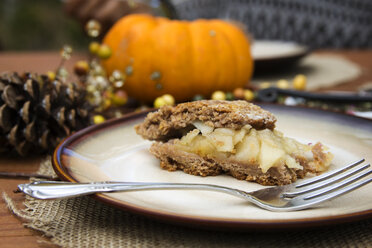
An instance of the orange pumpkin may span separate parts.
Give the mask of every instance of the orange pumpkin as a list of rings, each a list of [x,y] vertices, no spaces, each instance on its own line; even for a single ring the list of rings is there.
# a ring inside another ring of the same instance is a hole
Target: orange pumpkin
[[[190,100],[195,94],[201,94],[208,97],[215,90],[231,91],[238,87],[243,87],[251,78],[253,67],[249,41],[244,33],[239,28],[232,24],[221,20],[198,20],[190,22],[169,20],[165,18],[141,14],[133,14],[122,18],[111,28],[104,38],[103,43],[109,46],[112,51],[111,57],[103,61],[103,65],[109,75],[115,70],[119,70],[128,75],[124,88],[130,95],[144,102],[150,103],[157,97],[167,93],[173,95],[178,102]]]

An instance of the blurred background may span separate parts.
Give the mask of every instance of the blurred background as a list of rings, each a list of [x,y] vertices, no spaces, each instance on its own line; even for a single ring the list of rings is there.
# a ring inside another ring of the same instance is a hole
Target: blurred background
[[[15,149],[20,155],[35,150],[33,145],[38,144],[40,135],[46,142],[40,145],[46,149],[52,149],[57,142],[75,130],[132,112],[190,101],[205,99],[224,100],[244,100],[252,102],[268,102],[296,106],[302,106],[326,109],[372,118],[372,66],[371,62],[372,44],[372,0],[163,0],[1,0],[0,5],[0,108],[0,124],[9,123],[0,129],[0,142],[6,143],[6,151]],[[120,18],[135,13],[145,13],[177,20],[218,19],[228,21],[225,26],[237,30],[231,23],[243,29],[247,38],[237,31],[244,42],[218,34],[222,29],[202,24],[203,32],[193,34],[204,38],[202,43],[191,46],[195,63],[190,63],[189,57],[178,53],[188,43],[172,29],[164,29],[170,33],[161,32],[146,36],[146,22],[129,21],[109,30]],[[31,95],[23,85],[31,81],[42,90],[40,95]],[[23,140],[24,134],[33,128],[41,130],[37,135]],[[38,109],[49,101],[47,114],[40,117]],[[221,49],[232,52],[229,56],[219,56]],[[165,64],[158,54],[167,54]],[[109,34],[103,43],[102,38],[110,30]],[[33,113],[36,118],[29,118],[28,113]],[[144,47],[151,52],[143,54]],[[156,46],[157,41],[165,46]],[[30,107],[33,111],[22,111]],[[166,47],[163,51],[157,48]]]
[[[72,45],[77,49],[86,47],[88,43],[88,39],[82,30],[81,26],[77,20],[73,18],[67,18],[63,10],[64,2],[57,0],[36,0],[32,1],[24,0],[2,0],[0,3],[0,50],[12,50],[53,50],[60,49],[62,45],[67,43]]]
[[[24,0],[2,0],[0,3],[0,51],[45,50],[58,50],[65,44],[69,44],[76,50],[85,50],[89,43],[89,39],[84,30],[84,24],[90,19],[96,19],[100,21],[103,26],[103,34],[117,19],[130,13],[144,12],[162,16],[169,16],[168,9],[161,1],[154,0],[146,1],[135,0],[131,1],[119,0],[68,0],[64,1],[58,0],[36,0],[32,1]]]
[[[306,1],[296,0],[160,0],[63,0],[1,0],[0,5],[0,50],[49,50],[58,49],[64,44],[69,44],[78,50],[87,46],[88,40],[83,31],[83,23],[92,18],[98,19],[103,25],[105,31],[120,17],[130,13],[139,12],[144,12],[176,18],[191,20],[199,18],[218,18],[239,21],[255,39],[294,41],[312,48],[361,48],[372,47],[372,1],[366,0],[310,0]]]
[[[293,41],[306,45],[312,48],[327,48],[331,47],[338,48],[359,48],[372,46],[372,2],[368,0],[309,0],[305,1],[297,0],[232,0],[228,1],[218,0],[191,0],[181,2],[176,6],[180,17],[185,19],[206,18],[212,18],[216,17],[220,18],[237,20],[245,25],[247,30],[257,39]]]

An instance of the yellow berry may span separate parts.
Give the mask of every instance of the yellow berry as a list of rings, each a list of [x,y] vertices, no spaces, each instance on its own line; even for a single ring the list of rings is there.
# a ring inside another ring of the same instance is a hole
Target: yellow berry
[[[95,115],[93,118],[94,125],[95,124],[99,124],[105,121],[105,118],[101,115]]]
[[[49,80],[51,81],[55,80],[56,76],[55,72],[51,71],[48,71],[47,74]]]
[[[262,89],[268,88],[271,87],[271,83],[269,82],[264,82],[260,83],[259,87]]]
[[[174,106],[173,105],[175,104],[175,100],[173,96],[169,94],[166,94],[162,96],[162,97],[166,103],[166,105]]]
[[[100,43],[96,42],[91,42],[89,45],[89,49],[90,53],[95,54],[97,54],[100,47]]]
[[[112,53],[110,47],[108,45],[102,44],[99,48],[97,52],[98,57],[102,59],[106,59],[110,57]]]
[[[307,82],[306,76],[305,76],[301,74],[298,75],[297,74],[293,81],[293,88],[297,90],[305,90]]]
[[[216,91],[212,94],[211,99],[216,100],[225,100],[226,98],[226,94],[224,92],[220,91]]]
[[[244,99],[247,101],[253,101],[255,96],[253,92],[253,91],[247,89],[245,90],[244,91]]]
[[[167,103],[163,97],[157,97],[154,102],[154,106],[155,108],[159,108],[163,106],[167,105]]]
[[[289,87],[289,82],[286,80],[282,79],[278,81],[277,80],[276,86],[279,88],[284,89],[288,89]]]

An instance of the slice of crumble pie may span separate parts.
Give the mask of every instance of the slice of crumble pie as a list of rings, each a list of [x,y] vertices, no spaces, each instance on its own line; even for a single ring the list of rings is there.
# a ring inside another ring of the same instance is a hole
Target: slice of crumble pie
[[[286,137],[279,131],[275,130],[276,118],[269,112],[254,104],[243,101],[227,101],[203,100],[193,102],[183,103],[173,107],[167,106],[160,108],[157,112],[149,113],[142,124],[135,126],[136,132],[146,139],[157,141],[150,147],[150,152],[160,160],[161,167],[170,171],[179,169],[192,175],[209,176],[227,173],[238,179],[257,182],[263,185],[282,185],[291,183],[305,176],[308,172],[317,174],[327,170],[333,157],[331,153],[325,151],[321,143],[310,145],[302,144],[291,138]]]

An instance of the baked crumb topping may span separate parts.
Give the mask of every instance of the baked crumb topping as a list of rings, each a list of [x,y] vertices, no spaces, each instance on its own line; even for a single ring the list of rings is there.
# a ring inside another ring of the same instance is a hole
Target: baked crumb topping
[[[176,105],[177,106],[164,106],[157,111],[152,113],[149,113],[144,122],[135,127],[137,133],[150,140],[165,141],[177,137],[181,131],[186,129],[192,122],[199,121],[216,128],[226,128],[239,129],[246,125],[250,125],[256,129],[274,129],[276,120],[274,115],[258,106],[246,101],[229,101],[207,100],[201,100],[203,101],[188,102]]]

